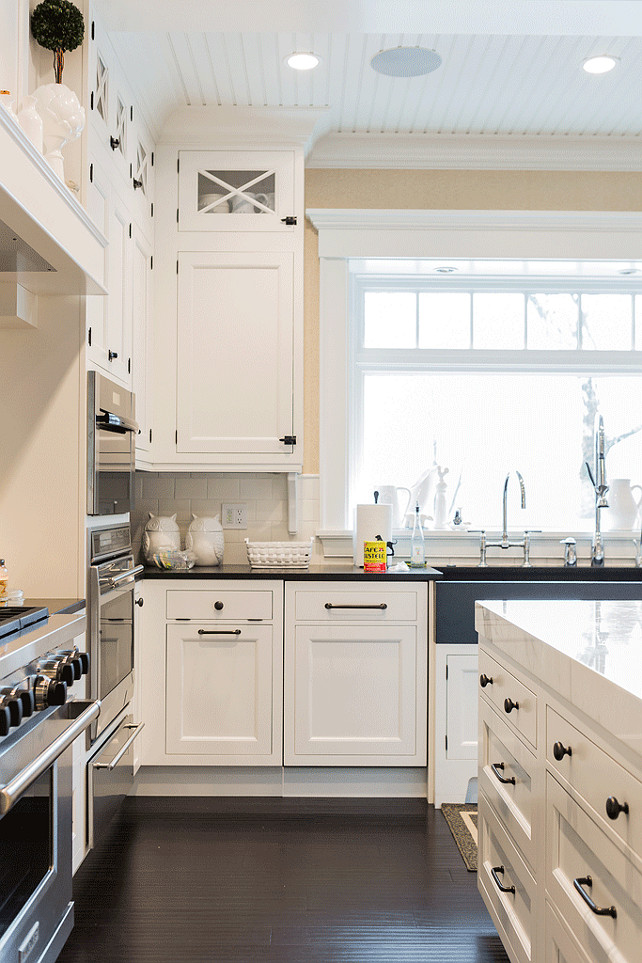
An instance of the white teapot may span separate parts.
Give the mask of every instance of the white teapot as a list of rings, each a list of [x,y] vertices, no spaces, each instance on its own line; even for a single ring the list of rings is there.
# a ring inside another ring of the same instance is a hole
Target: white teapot
[[[169,516],[157,516],[150,512],[143,534],[142,543],[143,556],[147,562],[153,563],[153,555],[161,549],[167,548],[180,550],[180,531],[176,519],[176,514]]]
[[[224,535],[219,516],[209,517],[200,517],[193,513],[186,537],[186,549],[193,552],[196,566],[214,566],[222,563],[224,550]]]

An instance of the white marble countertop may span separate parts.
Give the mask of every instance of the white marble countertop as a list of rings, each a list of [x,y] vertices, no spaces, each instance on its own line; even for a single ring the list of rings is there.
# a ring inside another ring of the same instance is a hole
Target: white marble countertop
[[[477,631],[533,676],[642,755],[642,601],[588,601],[584,600],[546,601],[503,601],[490,600],[477,602],[475,623]]]

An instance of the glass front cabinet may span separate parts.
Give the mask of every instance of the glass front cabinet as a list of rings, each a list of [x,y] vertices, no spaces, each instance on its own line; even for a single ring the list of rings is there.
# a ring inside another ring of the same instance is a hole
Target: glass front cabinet
[[[178,167],[179,179],[179,208],[178,231],[266,231],[293,232],[296,223],[294,201],[294,151],[194,151],[179,151]]]

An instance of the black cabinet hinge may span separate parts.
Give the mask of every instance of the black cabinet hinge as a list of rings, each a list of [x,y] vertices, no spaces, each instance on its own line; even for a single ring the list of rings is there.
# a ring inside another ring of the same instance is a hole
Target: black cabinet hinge
[[[131,358],[128,358],[128,373],[132,374],[131,373]]]
[[[129,168],[130,166],[129,174],[130,180],[133,176],[133,166],[130,162]]]
[[[90,109],[93,110],[94,108],[94,95],[93,90],[90,95]]]
[[[177,259],[176,264],[176,272],[178,276],[179,270],[179,262]]]
[[[153,168],[154,164],[154,153],[152,150],[151,155],[151,165]]]
[[[153,219],[154,215],[154,206],[153,202],[151,202],[150,207],[150,215]]]
[[[175,433],[175,441],[177,445],[178,443],[178,430],[176,430]]]
[[[91,346],[92,344],[92,329],[93,328],[89,327],[88,332],[88,345]]]
[[[292,446],[296,446],[296,435],[285,435],[277,440],[281,441],[285,445]]]
[[[90,183],[93,183],[93,163],[91,163],[89,169],[89,175]]]
[[[177,158],[177,173],[180,173],[180,158]]]
[[[281,222],[288,226],[292,226],[297,225],[297,216],[287,216],[283,218],[282,217]]]
[[[91,26],[91,39],[94,40],[95,38],[95,23],[96,22],[92,21]]]
[[[133,122],[134,111],[133,110],[133,106],[131,106],[130,109],[130,122]]]
[[[447,680],[448,678],[448,665],[446,665],[446,669],[445,676]]]
[[[154,259],[152,254],[150,257],[150,269],[153,270],[153,263]]]
[[[152,440],[152,430],[150,427],[149,432],[149,441],[151,444]]]
[[[176,215],[176,219],[177,225],[179,222],[179,210],[177,207]]]
[[[448,748],[448,737],[449,736],[445,735],[445,749],[447,752]]]
[[[132,236],[132,223],[130,223],[129,226],[129,238],[133,237]]]

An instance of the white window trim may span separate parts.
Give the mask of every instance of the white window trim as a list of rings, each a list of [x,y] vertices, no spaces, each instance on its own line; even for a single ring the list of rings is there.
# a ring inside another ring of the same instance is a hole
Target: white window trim
[[[348,258],[409,258],[530,259],[576,261],[628,261],[642,268],[642,214],[637,212],[469,211],[307,209],[306,215],[318,232],[320,267],[320,532],[326,555],[346,555],[351,528],[347,517],[349,468],[348,429],[350,419],[349,370],[349,287]]]

